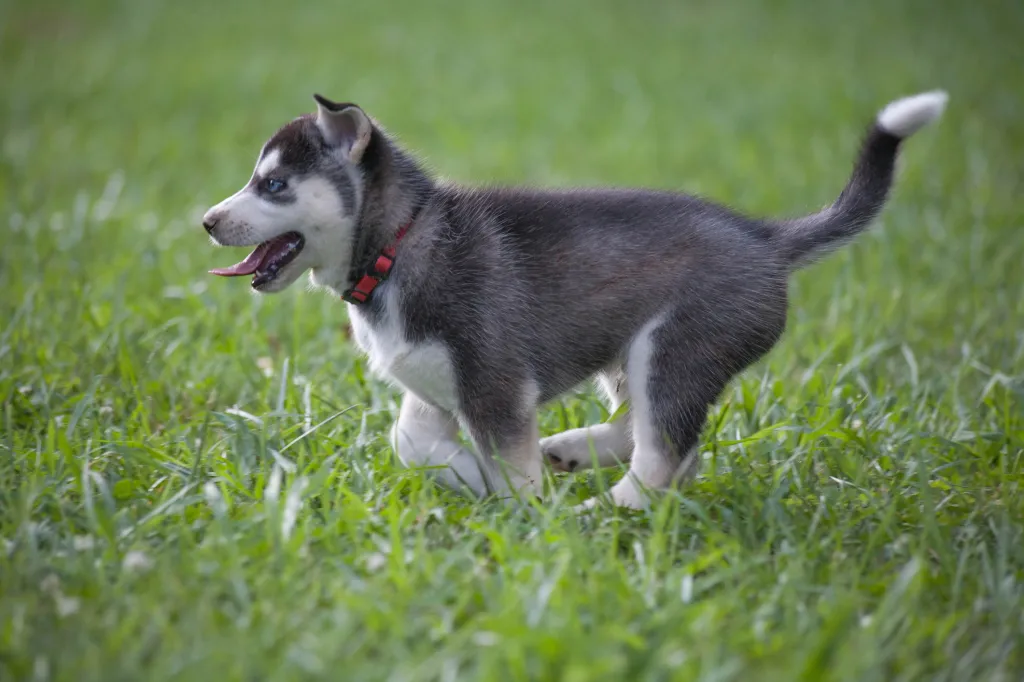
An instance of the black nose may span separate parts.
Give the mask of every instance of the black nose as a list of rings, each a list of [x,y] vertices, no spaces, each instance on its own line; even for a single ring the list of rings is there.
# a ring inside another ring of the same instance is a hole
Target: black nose
[[[215,218],[207,218],[203,220],[203,225],[207,232],[209,233],[213,231],[217,225],[219,219]]]

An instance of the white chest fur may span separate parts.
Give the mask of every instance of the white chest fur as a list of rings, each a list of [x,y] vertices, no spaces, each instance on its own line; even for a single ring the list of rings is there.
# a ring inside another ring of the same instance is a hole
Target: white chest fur
[[[397,291],[388,286],[384,293],[384,315],[372,325],[357,306],[349,305],[349,314],[356,343],[367,355],[371,370],[383,379],[394,381],[424,400],[450,412],[458,412],[458,404],[452,364],[446,347],[441,342],[410,343],[407,339],[401,318]]]

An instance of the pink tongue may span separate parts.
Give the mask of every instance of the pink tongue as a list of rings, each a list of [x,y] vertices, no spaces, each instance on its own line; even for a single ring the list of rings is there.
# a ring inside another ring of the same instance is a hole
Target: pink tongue
[[[269,246],[269,242],[265,242],[260,245],[242,261],[227,268],[216,268],[209,271],[210,274],[228,277],[252,275],[257,270]]]

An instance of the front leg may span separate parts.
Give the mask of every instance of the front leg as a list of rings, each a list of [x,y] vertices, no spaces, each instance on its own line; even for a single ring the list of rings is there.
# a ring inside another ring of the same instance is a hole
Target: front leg
[[[459,491],[467,490],[479,498],[487,494],[487,487],[476,457],[457,442],[458,422],[455,416],[430,405],[411,392],[406,392],[403,398],[399,416],[391,430],[391,441],[398,457],[406,467],[426,466],[443,468],[431,470],[437,481],[446,487]]]
[[[481,456],[481,468],[488,485],[489,491],[501,495],[518,494],[541,496],[543,488],[543,461],[539,445],[539,432],[536,413],[538,393],[531,382],[525,382],[522,390],[511,394],[503,390],[481,391],[478,385],[473,392],[473,398],[462,411],[462,419]]]

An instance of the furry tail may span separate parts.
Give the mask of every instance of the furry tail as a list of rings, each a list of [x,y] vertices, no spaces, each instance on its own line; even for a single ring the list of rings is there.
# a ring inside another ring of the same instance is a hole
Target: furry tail
[[[949,98],[944,91],[933,91],[896,100],[887,105],[877,116],[864,141],[851,177],[838,198],[832,205],[817,213],[802,218],[775,223],[775,231],[783,249],[795,269],[805,265],[839,247],[863,231],[880,212],[886,201],[892,182],[895,160],[901,142],[941,115]]]

